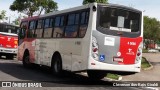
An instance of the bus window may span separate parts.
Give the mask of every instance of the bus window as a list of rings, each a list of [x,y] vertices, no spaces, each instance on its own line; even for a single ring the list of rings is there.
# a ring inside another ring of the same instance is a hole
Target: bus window
[[[63,37],[64,25],[63,27],[64,21],[64,16],[60,17],[56,17],[55,20],[54,26],[55,24],[54,30],[53,37]]]
[[[82,12],[81,17],[81,24],[84,24],[85,22],[85,20],[86,12]]]
[[[30,38],[34,37],[35,28],[36,22],[37,21],[31,21],[29,24],[29,28],[27,33],[27,37]]]
[[[68,38],[72,37],[70,38],[74,37],[77,37],[78,25],[75,24],[78,24],[79,16],[78,18],[79,14],[69,14],[68,17],[67,21],[68,19],[67,24],[67,25],[65,29],[65,37],[70,37]]]
[[[26,28],[21,28],[19,31],[19,36],[18,34],[19,38],[20,39],[24,39],[26,35],[25,31],[26,33]]]
[[[82,12],[81,15],[81,22],[79,32],[79,37],[84,37],[85,36],[88,25],[89,16],[89,12],[85,11],[86,12]]]
[[[54,19],[52,18],[51,17],[49,27],[53,27],[54,23]]]
[[[44,28],[48,28],[50,25],[49,26],[50,22],[49,24],[50,20],[51,19],[45,19],[45,20]]]
[[[75,24],[79,24],[79,19],[80,15],[78,14],[76,14],[75,19]]]
[[[59,26],[60,24],[60,17],[56,17],[55,19],[55,23],[54,26]]]
[[[36,29],[35,33],[35,37],[40,38],[42,37],[43,29],[43,20],[38,20],[37,28]]]
[[[63,26],[64,24],[64,16],[62,16],[60,22],[60,26]]]
[[[68,17],[68,21],[67,25],[74,25],[75,18],[75,14],[70,14]]]
[[[48,18],[46,19],[45,20],[44,27],[44,31],[43,36],[44,38],[48,38],[52,37],[52,23],[51,25],[49,24],[53,22],[50,21],[53,19]]]
[[[104,7],[100,7],[99,25],[101,27],[111,30],[126,32],[138,32],[140,30],[139,27],[140,14],[139,13],[126,10],[116,8]]]

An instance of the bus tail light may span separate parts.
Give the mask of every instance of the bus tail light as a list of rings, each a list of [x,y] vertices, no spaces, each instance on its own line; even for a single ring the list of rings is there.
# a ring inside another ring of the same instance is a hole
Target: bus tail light
[[[92,57],[96,60],[98,60],[99,55],[98,54],[98,45],[97,41],[95,37],[92,37]]]
[[[0,43],[0,47],[3,47],[2,43],[1,45]]]
[[[16,41],[15,39],[14,44],[17,45],[18,43],[17,39]]]
[[[139,63],[141,61],[142,57],[142,52],[143,44],[141,42],[138,48],[136,58],[135,63]]]

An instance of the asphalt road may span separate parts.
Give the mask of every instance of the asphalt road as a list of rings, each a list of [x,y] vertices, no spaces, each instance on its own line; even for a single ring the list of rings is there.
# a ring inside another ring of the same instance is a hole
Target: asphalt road
[[[92,80],[85,76],[68,72],[64,72],[63,76],[61,77],[57,77],[51,74],[50,69],[46,67],[35,66],[32,68],[25,68],[22,66],[22,62],[15,60],[8,60],[4,58],[0,58],[0,81],[37,81],[35,82],[39,81],[45,83],[51,87],[33,88],[4,88],[0,87],[1,90],[29,90],[27,89],[33,90],[31,89],[38,90],[112,90],[142,90],[142,88],[130,87],[113,87],[113,83],[109,81],[103,80],[96,81]]]

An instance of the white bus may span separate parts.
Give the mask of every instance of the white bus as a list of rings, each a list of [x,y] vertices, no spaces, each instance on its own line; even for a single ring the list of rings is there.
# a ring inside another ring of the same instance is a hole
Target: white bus
[[[18,60],[22,61],[24,66],[27,67],[31,65],[32,63],[41,65],[45,65],[51,67],[52,71],[56,75],[60,74],[62,70],[73,71],[71,72],[83,71],[87,71],[89,77],[99,79],[105,77],[106,73],[110,72],[114,73],[129,74],[133,73],[140,72],[141,64],[142,51],[143,25],[143,17],[142,12],[136,9],[124,6],[112,4],[101,4],[93,3],[82,6],[72,8],[60,11],[58,11],[43,15],[30,18],[23,19],[21,25],[21,29],[19,35]]]

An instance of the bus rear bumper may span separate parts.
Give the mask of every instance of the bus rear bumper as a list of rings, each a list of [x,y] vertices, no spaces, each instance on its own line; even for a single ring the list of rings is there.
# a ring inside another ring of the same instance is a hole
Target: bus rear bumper
[[[140,69],[141,62],[137,63],[138,64],[126,65],[121,65],[109,64],[101,62],[94,60],[92,61],[90,61],[88,66],[88,70],[97,70],[109,72],[122,72],[135,73],[140,72],[140,71],[141,67]]]
[[[17,55],[17,50],[19,49],[12,49],[4,48],[0,47],[0,53],[3,54],[12,54]]]

